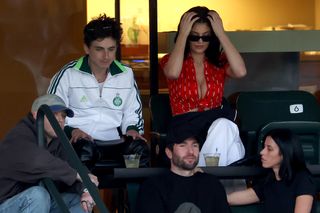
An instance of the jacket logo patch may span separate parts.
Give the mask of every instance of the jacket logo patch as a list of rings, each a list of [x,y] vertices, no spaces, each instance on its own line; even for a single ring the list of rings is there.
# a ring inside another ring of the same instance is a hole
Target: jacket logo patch
[[[80,102],[87,102],[88,101],[86,96],[84,94],[80,100]]]
[[[114,105],[119,107],[122,103],[122,99],[120,97],[118,92],[116,95],[116,97],[114,97],[113,102]]]

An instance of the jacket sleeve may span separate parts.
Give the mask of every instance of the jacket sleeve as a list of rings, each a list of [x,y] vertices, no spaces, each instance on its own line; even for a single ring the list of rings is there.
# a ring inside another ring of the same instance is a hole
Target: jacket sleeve
[[[15,134],[19,136],[12,136],[10,141],[11,145],[1,151],[3,159],[11,159],[6,162],[0,162],[0,170],[2,170],[7,178],[13,178],[17,181],[28,183],[37,183],[41,179],[46,177],[50,178],[54,181],[60,181],[68,185],[72,185],[76,180],[76,176],[77,172],[72,168],[71,168],[67,162],[53,155],[47,150],[38,146],[38,145],[30,140],[36,140],[36,139],[27,134],[22,135]]]
[[[54,75],[50,82],[50,84],[47,91],[48,94],[55,94],[62,98],[68,108],[69,106],[69,97],[68,99],[69,82],[68,69],[66,68],[62,68],[59,72]]]
[[[124,108],[123,114],[122,127],[122,132],[125,133],[129,130],[133,129],[137,131],[141,134],[145,133],[144,132],[144,121],[142,115],[142,104],[137,84],[136,83],[133,76],[133,74],[131,71],[132,75],[132,80],[131,84],[132,86],[130,92],[128,96],[128,99]]]
[[[65,103],[67,107],[70,107],[69,102],[69,97],[68,97],[70,85],[70,81],[68,73],[69,73],[68,68],[63,67],[59,72],[54,75],[50,82],[50,84],[47,91],[48,94],[54,94],[62,98]],[[64,130],[69,138],[71,138],[71,133],[74,128],[71,127],[66,123],[65,129]]]

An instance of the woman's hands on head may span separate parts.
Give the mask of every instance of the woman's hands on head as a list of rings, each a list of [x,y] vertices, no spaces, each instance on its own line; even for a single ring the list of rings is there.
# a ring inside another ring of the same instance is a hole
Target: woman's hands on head
[[[198,15],[194,12],[186,12],[182,17],[179,24],[179,33],[176,40],[174,47],[170,55],[170,57],[163,69],[165,76],[169,79],[177,79],[180,75],[184,58],[184,53],[187,42],[187,39],[190,33],[194,23],[200,18],[195,15]]]
[[[185,38],[187,38],[190,33],[192,29],[193,24],[199,19],[199,16],[197,16],[197,13],[193,12],[186,12],[182,17],[180,22],[179,31],[179,36],[181,36]],[[223,33],[225,33],[222,20],[220,16],[216,11],[212,10],[211,9],[208,13],[207,17],[210,22],[212,28],[217,37]]]
[[[227,69],[226,71],[228,76],[232,78],[241,78],[245,76],[247,72],[246,69],[244,62],[240,54],[236,48],[234,46],[226,34],[223,25],[222,20],[219,15],[216,11],[210,10],[208,13],[208,18],[211,24],[211,26],[215,34],[219,40],[222,47],[229,63],[230,65]]]
[[[195,21],[199,19],[199,17],[195,17],[197,14],[194,12],[188,12],[184,14],[181,19],[179,29],[179,35],[183,36],[187,38],[191,31],[193,25]]]
[[[208,17],[207,15],[209,22],[210,20],[211,26],[212,28],[217,37],[219,38],[219,35],[222,33],[224,33],[224,29],[222,20],[218,13],[216,11],[212,10],[211,9],[208,13]]]

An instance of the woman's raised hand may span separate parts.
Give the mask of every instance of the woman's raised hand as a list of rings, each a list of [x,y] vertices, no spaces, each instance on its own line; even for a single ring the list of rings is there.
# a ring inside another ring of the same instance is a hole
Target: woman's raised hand
[[[208,18],[211,24],[213,30],[217,37],[219,37],[220,33],[224,33],[224,29],[221,17],[219,15],[216,11],[212,10],[211,9],[208,13]]]
[[[184,14],[180,22],[180,25],[179,27],[180,33],[178,34],[186,37],[189,35],[193,25],[196,20],[200,18],[198,17],[192,18],[197,14],[194,12],[188,12]]]

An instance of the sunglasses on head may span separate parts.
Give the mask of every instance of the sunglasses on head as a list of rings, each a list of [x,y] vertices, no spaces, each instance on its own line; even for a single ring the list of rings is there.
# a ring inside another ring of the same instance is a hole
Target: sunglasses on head
[[[193,35],[189,35],[188,38],[189,41],[193,41],[193,42],[201,40],[199,39],[201,38],[203,42],[209,42],[211,40],[212,36],[210,35],[203,36]]]

